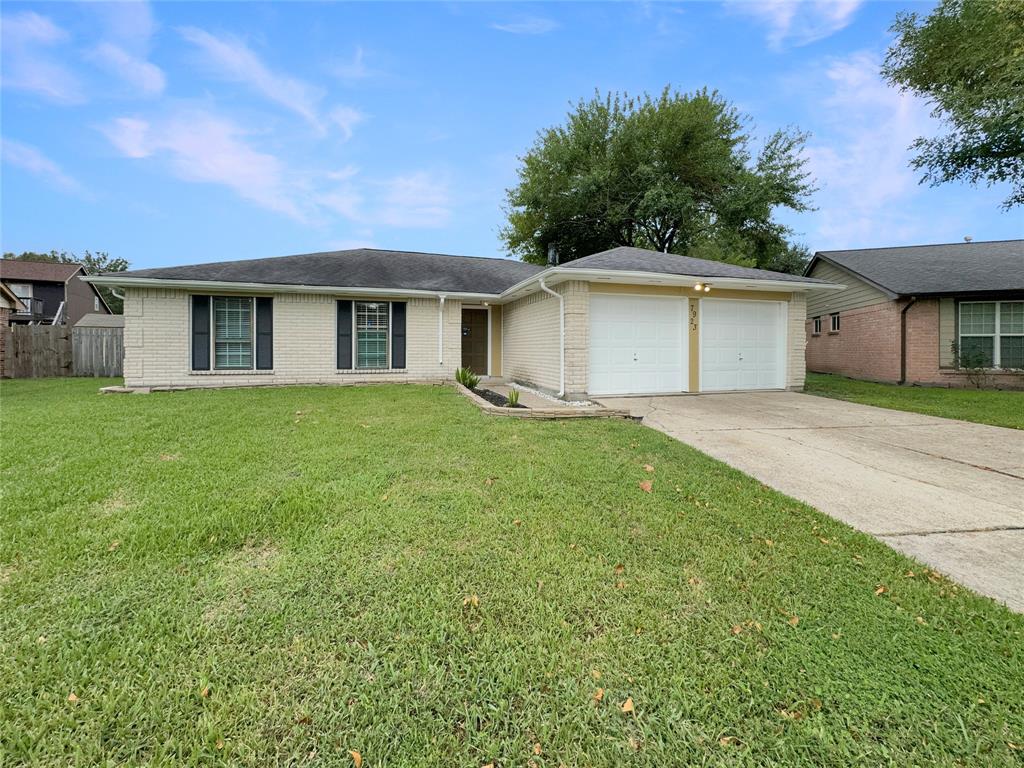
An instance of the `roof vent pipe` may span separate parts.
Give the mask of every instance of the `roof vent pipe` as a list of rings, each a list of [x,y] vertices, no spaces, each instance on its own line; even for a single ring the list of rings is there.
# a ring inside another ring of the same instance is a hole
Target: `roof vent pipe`
[[[558,257],[557,246],[553,243],[548,245],[547,252],[547,266],[558,266]]]

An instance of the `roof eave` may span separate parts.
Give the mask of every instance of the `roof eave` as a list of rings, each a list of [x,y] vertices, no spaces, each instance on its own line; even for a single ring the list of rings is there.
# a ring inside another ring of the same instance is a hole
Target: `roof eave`
[[[710,284],[725,288],[768,291],[840,290],[846,288],[843,284],[827,283],[810,283],[796,280],[703,276],[640,271],[551,267],[512,286],[501,294],[503,301],[521,294],[543,278],[547,284],[555,284],[569,280],[581,280],[599,282],[611,282],[688,287],[698,283]]]
[[[906,294],[900,293],[880,284],[855,270],[832,259],[824,255],[820,252],[816,252],[813,256],[804,273],[807,276],[815,263],[819,260],[826,262],[837,268],[845,271],[874,288],[880,291],[890,299],[895,299],[911,294]]]
[[[382,297],[444,297],[467,300],[493,300],[499,298],[499,294],[436,290],[342,286],[331,286],[225,281],[206,281],[179,279],[105,275],[81,277],[81,279],[92,284],[130,288],[135,287],[142,288],[149,287],[176,288],[206,292],[219,290],[232,292],[249,291],[271,293],[334,294]]]

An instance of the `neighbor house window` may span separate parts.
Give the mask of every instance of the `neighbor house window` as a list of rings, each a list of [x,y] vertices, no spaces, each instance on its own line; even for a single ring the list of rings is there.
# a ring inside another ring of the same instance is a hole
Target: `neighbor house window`
[[[959,353],[960,367],[1002,368],[1009,369],[1024,368],[1024,301],[1009,302],[962,302],[959,306]]]
[[[830,315],[830,332],[836,333],[840,331],[840,317],[839,313],[835,313]]]
[[[813,323],[812,332],[814,335],[818,335],[821,333],[822,325],[822,320],[820,316],[818,316],[813,318]]]
[[[389,302],[355,302],[356,335],[356,367],[360,369],[388,369]]]
[[[253,301],[251,297],[213,297],[213,308],[215,369],[251,369],[253,365]]]

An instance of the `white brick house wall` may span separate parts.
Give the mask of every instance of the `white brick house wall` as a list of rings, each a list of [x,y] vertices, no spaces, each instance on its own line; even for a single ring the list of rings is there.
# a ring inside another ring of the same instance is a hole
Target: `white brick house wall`
[[[181,386],[191,387],[305,383],[328,384],[393,381],[431,381],[452,379],[461,359],[461,301],[449,299],[444,304],[443,363],[438,349],[438,323],[439,301],[433,298],[394,298],[407,303],[407,368],[402,371],[368,372],[336,370],[336,300],[351,297],[317,294],[273,293],[274,365],[273,371],[192,371],[190,343],[190,292],[181,289],[129,288],[125,290],[124,370],[125,384],[130,387]]]
[[[795,292],[791,295],[788,306],[787,353],[787,376],[786,387],[791,390],[802,391],[805,381],[806,316],[807,300],[806,294],[801,292]]]

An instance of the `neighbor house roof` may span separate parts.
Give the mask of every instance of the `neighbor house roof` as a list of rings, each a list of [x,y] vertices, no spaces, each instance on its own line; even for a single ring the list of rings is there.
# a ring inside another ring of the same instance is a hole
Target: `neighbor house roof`
[[[892,296],[946,295],[1024,290],[1024,240],[1007,240],[1003,241],[975,242],[835,251],[819,251],[805,270],[808,275],[818,260],[826,261],[846,270]]]
[[[124,328],[124,315],[92,313],[86,314],[74,324],[74,327],[116,328]]]
[[[631,247],[618,247],[565,263],[561,266],[568,269],[597,270],[607,270],[621,272],[646,272],[707,278],[730,278],[754,280],[780,280],[824,285],[825,281],[796,275],[733,265],[727,263]]]
[[[163,268],[135,270],[119,273],[117,277],[196,281],[366,288],[382,288],[438,292],[499,294],[508,287],[540,271],[542,267],[513,260],[362,248],[349,250]]]
[[[40,281],[64,283],[81,269],[81,265],[72,263],[63,263],[40,261],[32,261],[17,259],[1,259],[0,264],[0,279],[7,281]]]

